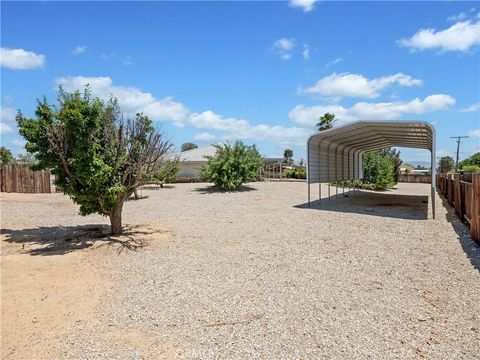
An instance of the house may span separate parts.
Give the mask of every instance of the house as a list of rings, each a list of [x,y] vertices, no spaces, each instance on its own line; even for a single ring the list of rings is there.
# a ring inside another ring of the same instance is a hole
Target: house
[[[206,156],[214,156],[216,152],[216,149],[214,145],[210,145],[202,147],[193,149],[182,152],[178,154],[179,160],[180,160],[179,165],[180,170],[177,175],[177,181],[191,181],[193,182],[199,180],[199,172],[202,167],[207,164]]]

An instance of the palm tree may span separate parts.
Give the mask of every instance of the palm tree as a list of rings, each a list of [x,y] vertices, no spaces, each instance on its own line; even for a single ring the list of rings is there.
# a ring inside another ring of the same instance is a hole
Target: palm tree
[[[318,122],[316,125],[318,129],[318,131],[322,131],[330,129],[333,127],[333,122],[337,120],[334,114],[326,113],[324,115],[320,117]]]

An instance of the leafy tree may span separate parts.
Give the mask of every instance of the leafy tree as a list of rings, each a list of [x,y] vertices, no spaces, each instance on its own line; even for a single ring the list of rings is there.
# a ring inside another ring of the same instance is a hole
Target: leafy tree
[[[218,187],[225,190],[232,190],[240,188],[245,183],[256,180],[263,165],[262,158],[254,145],[252,146],[246,146],[242,141],[237,141],[233,146],[229,144],[215,145],[216,149],[216,155],[207,157],[207,165],[201,169],[201,178],[213,182]]]
[[[440,158],[439,165],[439,172],[442,173],[447,173],[451,171],[455,166],[455,162],[453,158],[450,156],[444,156]]]
[[[464,165],[462,169],[462,171],[467,172],[480,172],[480,166],[474,165]]]
[[[384,190],[388,188],[393,186],[394,182],[394,166],[390,158],[384,154],[380,151],[370,151],[365,153],[363,157],[363,163],[364,175],[363,182],[371,185],[373,189],[378,190]]]
[[[394,183],[398,183],[398,181],[400,177],[400,166],[401,166],[403,162],[400,158],[400,151],[396,151],[396,150],[391,148],[387,148],[387,149],[380,150],[380,153],[385,156],[389,158],[392,162],[393,166],[393,175]]]
[[[198,148],[198,145],[195,144],[190,142],[188,142],[181,145],[181,152]]]
[[[299,163],[299,166],[303,168],[304,168],[306,164],[304,159],[302,158]]]
[[[37,161],[35,159],[34,155],[30,153],[24,153],[19,155],[18,155],[16,159],[14,161],[15,164],[20,165],[32,167],[36,165],[37,165]]]
[[[122,210],[125,199],[139,186],[147,182],[151,175],[159,172],[170,156],[172,145],[159,133],[153,128],[151,120],[142,114],[137,114],[135,119],[124,121],[116,99],[113,98],[105,104],[101,99],[92,97],[88,86],[82,94],[78,91],[67,93],[60,88],[57,107],[48,104],[45,98],[38,102],[34,119],[27,119],[20,113],[16,117],[20,134],[27,140],[26,150],[34,154],[38,163],[33,167],[39,169],[50,169],[56,176],[56,183],[75,203],[80,205],[80,214],[85,215],[96,213],[110,217],[111,229],[112,234],[122,234]]]
[[[178,172],[180,171],[179,164],[180,160],[176,156],[174,159],[167,161],[164,167],[157,173],[152,176],[152,180],[161,182],[162,187],[164,183],[173,183],[176,181]]]
[[[322,131],[330,129],[333,127],[333,123],[338,119],[336,119],[334,114],[329,113],[325,113],[322,117],[320,117],[318,122],[316,125],[318,129],[318,131]]]
[[[1,146],[0,149],[0,163],[3,164],[7,164],[11,163],[14,159],[14,158],[10,150],[7,148],[3,146]]]
[[[285,149],[284,152],[284,158],[285,162],[289,164],[293,162],[293,154],[294,154],[292,149]]]
[[[462,169],[463,169],[464,166],[472,166],[472,165],[476,166],[480,166],[480,152],[477,152],[470,157],[461,161],[459,164],[459,168]]]

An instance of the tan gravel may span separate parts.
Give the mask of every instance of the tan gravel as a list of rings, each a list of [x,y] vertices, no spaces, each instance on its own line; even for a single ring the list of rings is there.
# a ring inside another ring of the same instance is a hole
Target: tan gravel
[[[437,220],[432,220],[428,204],[429,184],[399,184],[398,189],[381,194],[363,192],[316,203],[310,209],[306,207],[306,183],[254,183],[249,190],[231,193],[210,192],[204,184],[179,184],[170,188],[143,190],[144,199],[126,202],[124,218],[128,224],[146,224],[172,232],[174,236],[158,245],[120,254],[104,274],[114,286],[107,310],[98,311],[90,327],[73,324],[63,342],[63,356],[67,358],[186,358],[191,359],[286,358],[385,358],[480,359],[480,249],[471,241],[465,226],[437,200]],[[84,218],[76,215],[76,207],[59,194],[35,196],[35,202],[13,201],[2,194],[2,224],[51,227],[106,222],[105,218],[94,216]]]

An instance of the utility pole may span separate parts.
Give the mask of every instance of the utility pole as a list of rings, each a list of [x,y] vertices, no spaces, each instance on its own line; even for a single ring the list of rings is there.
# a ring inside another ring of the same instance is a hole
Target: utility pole
[[[454,139],[458,139],[456,140],[457,144],[456,160],[455,167],[455,172],[456,174],[458,170],[459,156],[459,152],[461,140],[460,139],[464,138],[468,138],[468,136],[453,136],[450,138]]]

